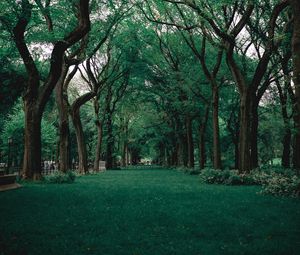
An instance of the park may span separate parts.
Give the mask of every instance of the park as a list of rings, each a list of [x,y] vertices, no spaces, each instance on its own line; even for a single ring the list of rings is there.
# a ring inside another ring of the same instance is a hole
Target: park
[[[0,255],[70,254],[141,255],[177,254],[182,255],[249,254],[300,255],[300,14],[300,0],[233,0],[118,0],[114,1],[84,0],[2,0],[0,6]]]

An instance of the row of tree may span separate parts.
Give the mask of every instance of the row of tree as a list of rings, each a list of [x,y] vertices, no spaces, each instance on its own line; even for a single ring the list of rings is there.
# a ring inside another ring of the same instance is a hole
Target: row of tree
[[[267,153],[258,153],[266,149],[276,151],[282,146],[282,166],[291,167],[290,158],[294,168],[300,169],[300,57],[299,53],[300,27],[299,13],[300,4],[297,0],[269,1],[218,1],[182,1],[162,0],[101,2],[97,0],[85,1],[18,0],[1,3],[3,11],[0,17],[3,42],[1,53],[1,65],[11,72],[3,71],[2,88],[11,88],[4,93],[7,106],[11,107],[16,99],[23,93],[24,117],[24,156],[22,162],[24,179],[41,179],[42,143],[42,131],[41,126],[43,115],[57,116],[55,121],[58,131],[57,155],[60,170],[64,172],[71,168],[73,141],[71,137],[75,134],[76,139],[79,171],[88,172],[88,160],[94,160],[94,169],[98,170],[101,157],[107,162],[107,168],[115,168],[118,154],[121,164],[136,163],[143,155],[168,165],[194,167],[195,151],[201,169],[210,162],[215,169],[231,166],[247,173],[258,166]],[[281,108],[282,125],[273,143],[265,137],[272,132],[261,132],[264,123],[271,121]],[[11,122],[6,106],[1,112]],[[87,147],[90,139],[93,145],[92,156]],[[281,146],[278,142],[278,136],[284,138]],[[73,120],[71,130],[69,120]],[[87,124],[92,122],[91,129]]]

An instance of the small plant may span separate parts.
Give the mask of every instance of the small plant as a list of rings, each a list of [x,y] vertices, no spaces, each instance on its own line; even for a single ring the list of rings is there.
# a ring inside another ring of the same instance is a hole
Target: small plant
[[[43,181],[46,183],[50,183],[52,184],[57,183],[55,184],[69,183],[69,184],[74,182],[76,177],[76,174],[72,171],[68,170],[70,171],[65,172],[67,173],[59,172],[59,171],[49,175],[43,177]]]

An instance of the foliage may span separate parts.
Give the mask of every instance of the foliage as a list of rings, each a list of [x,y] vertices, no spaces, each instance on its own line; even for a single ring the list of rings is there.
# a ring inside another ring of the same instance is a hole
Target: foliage
[[[43,176],[43,180],[41,180],[45,183],[54,184],[59,184],[68,183],[70,184],[74,182],[76,177],[76,174],[72,171],[70,170],[65,173],[58,171],[54,173],[49,175]]]
[[[238,21],[244,10],[244,1],[236,1],[234,6],[230,0],[214,1],[183,1],[179,4],[174,1],[159,1],[155,0],[139,1],[103,1],[95,0],[90,2],[91,30],[87,39],[72,46],[66,55],[71,56],[81,47],[86,47],[77,59],[91,57],[94,71],[99,82],[105,83],[99,94],[100,111],[96,119],[90,102],[80,109],[89,162],[94,159],[97,136],[95,121],[98,117],[103,127],[103,136],[101,156],[104,160],[107,155],[106,149],[109,138],[107,124],[106,102],[109,86],[112,92],[111,100],[115,101],[123,79],[115,79],[124,71],[130,73],[127,87],[112,114],[113,158],[124,159],[124,148],[142,158],[161,163],[173,165],[185,165],[184,160],[174,159],[175,155],[185,157],[186,148],[182,149],[186,142],[186,117],[192,117],[193,142],[195,158],[199,158],[197,145],[200,139],[199,128],[205,115],[206,106],[210,107],[204,138],[206,149],[206,167],[211,164],[213,156],[212,94],[210,83],[194,50],[205,55],[204,60],[210,73],[214,68],[219,46],[222,42],[205,18],[190,7],[195,5],[215,21],[217,26],[225,33],[231,31],[223,25],[230,20]],[[24,66],[13,42],[10,31],[21,14],[21,1],[8,0],[1,3],[0,24],[0,146],[3,152],[8,151],[7,138],[13,136],[19,159],[23,151],[24,118],[21,103],[19,108],[11,109],[17,98],[21,98],[26,78],[24,74]],[[276,76],[282,88],[287,87],[284,77],[280,78],[282,72],[277,54],[283,54],[290,49],[290,29],[284,35],[281,27],[291,23],[287,20],[288,16],[284,11],[277,20],[275,38],[284,37],[284,41],[273,54],[272,62],[264,73],[264,80],[271,80],[258,106],[259,119],[258,142],[259,162],[263,164],[273,163],[273,158],[280,158],[283,148],[281,142],[286,131],[282,118],[280,101],[274,84]],[[30,1],[33,11],[25,38],[39,71],[41,83],[47,80],[52,44],[59,40],[76,26],[75,1],[60,0],[62,1]],[[226,62],[226,53],[224,52],[216,80],[219,90],[219,116],[220,144],[222,156],[222,167],[227,168],[237,167],[236,152],[239,130],[239,92]],[[253,13],[243,31],[243,36],[237,36],[234,56],[247,84],[251,81],[260,57],[266,47],[266,38],[270,14],[277,1],[256,1]],[[242,176],[233,171],[226,170],[221,173],[217,171],[207,172],[207,179],[225,184],[266,183],[270,175],[266,172],[254,172],[249,176]],[[56,148],[57,128],[55,121],[58,114],[53,107],[45,111],[42,132],[43,157],[54,157]],[[71,104],[80,95],[90,89],[77,73],[70,85],[66,96]],[[78,159],[74,129],[71,126],[70,143],[71,160]],[[295,133],[292,127],[292,98],[286,97],[291,132]],[[47,11],[53,19],[53,32],[49,32],[45,16]],[[93,56],[91,54],[102,39],[104,43]],[[183,169],[190,174],[200,174],[197,170]],[[104,67],[109,55],[111,61],[107,68]],[[287,67],[291,67],[291,60],[287,59]],[[178,26],[162,24],[164,21]],[[157,18],[161,23],[150,22]],[[71,96],[73,89],[78,95]],[[43,11],[40,4],[47,6]],[[206,36],[205,52],[203,47]],[[185,25],[193,29],[184,29]],[[258,87],[264,87],[262,81]]]
[[[261,193],[265,194],[269,194],[277,196],[291,196],[293,197],[300,196],[300,179],[293,170],[289,170],[282,168],[266,168],[258,169],[253,171],[249,174],[240,174],[235,170],[224,170],[224,171],[206,168],[208,169],[201,170],[200,177],[201,182],[209,184],[239,185],[262,185],[262,189]]]
[[[263,184],[263,188],[262,193],[265,194],[269,194],[277,196],[285,196],[300,197],[300,179],[299,177],[295,175],[291,177],[285,176],[280,174],[276,174],[278,175],[269,176],[269,178],[267,179],[265,184]]]
[[[250,176],[239,174],[237,170],[218,170],[206,168],[206,169],[202,170],[200,174],[200,178],[201,182],[211,184],[216,184],[235,185],[251,185],[255,184],[254,180]]]
[[[18,100],[12,108],[9,113],[7,117],[4,121],[2,134],[0,134],[0,138],[3,142],[2,148],[3,152],[8,150],[7,146],[8,146],[7,142],[9,137],[13,137],[13,146],[14,152],[16,157],[20,158],[23,153],[23,148],[24,140],[23,142],[24,132],[24,117],[23,104],[21,100]],[[47,158],[51,158],[56,144],[56,134],[57,132],[55,127],[52,122],[50,122],[47,118],[43,118],[41,126],[42,138],[42,153],[43,157]]]
[[[300,178],[296,175],[294,170],[290,169],[285,169],[280,167],[274,168],[266,167],[268,168],[263,168],[253,171],[251,175],[255,183],[262,185],[263,188],[262,191],[263,194],[269,194],[277,196],[294,196],[292,197],[300,196]]]
[[[251,175],[256,184],[262,185],[267,184],[268,180],[271,178],[279,176],[283,176],[288,178],[292,178],[295,174],[295,171],[291,169],[287,169],[280,167],[274,167],[266,166],[262,166],[261,168],[251,171]]]

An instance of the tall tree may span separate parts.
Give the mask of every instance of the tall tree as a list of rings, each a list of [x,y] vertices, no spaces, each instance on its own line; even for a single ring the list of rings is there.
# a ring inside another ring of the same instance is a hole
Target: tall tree
[[[20,10],[16,23],[12,29],[13,39],[26,68],[28,79],[26,83],[24,100],[25,118],[25,144],[23,164],[23,174],[24,178],[37,180],[41,178],[41,121],[45,106],[59,78],[62,71],[63,57],[66,50],[77,42],[86,35],[90,28],[89,11],[89,0],[80,0],[74,3],[77,19],[77,26],[69,33],[61,39],[54,42],[54,44],[49,61],[50,65],[46,79],[41,83],[42,78],[34,60],[33,54],[30,50],[25,38],[29,23],[32,22],[32,15],[33,5],[27,0],[21,0],[17,6]],[[7,22],[7,17],[1,17],[2,22]],[[49,5],[50,1],[47,1],[46,5]],[[8,28],[11,25],[7,24]],[[53,25],[49,23],[47,25]]]
[[[300,156],[299,158],[300,152],[300,14],[299,16],[300,10],[300,2],[297,0],[289,0],[290,5],[292,10],[293,18],[293,24],[292,47],[293,70],[293,79],[295,90],[295,104],[294,108],[295,110],[294,114],[295,126],[296,132],[294,140],[295,145],[294,146],[294,150],[293,154],[295,155],[293,165],[299,172],[300,170]]]
[[[249,83],[249,78],[245,76],[235,57],[235,51],[238,45],[237,40],[249,22],[255,8],[255,4],[251,1],[247,2],[246,7],[244,2],[236,1],[234,5],[230,5],[226,4],[222,5],[220,9],[216,6],[212,7],[209,3],[190,1],[185,1],[181,2],[169,0],[164,1],[176,4],[180,3],[187,6],[196,12],[201,18],[205,20],[205,27],[202,31],[213,41],[216,36],[220,39],[226,50],[226,57],[228,65],[231,71],[239,91],[240,99],[240,108],[239,163],[239,172],[248,172],[257,165],[257,148],[253,150],[251,142],[252,116],[253,109],[260,84],[266,72],[271,56],[278,44],[275,40],[275,31],[277,19],[280,14],[288,5],[288,1],[282,1],[272,7],[272,11],[270,15],[267,27],[267,43],[256,67],[254,74]],[[215,19],[218,17],[223,21],[223,25]]]

